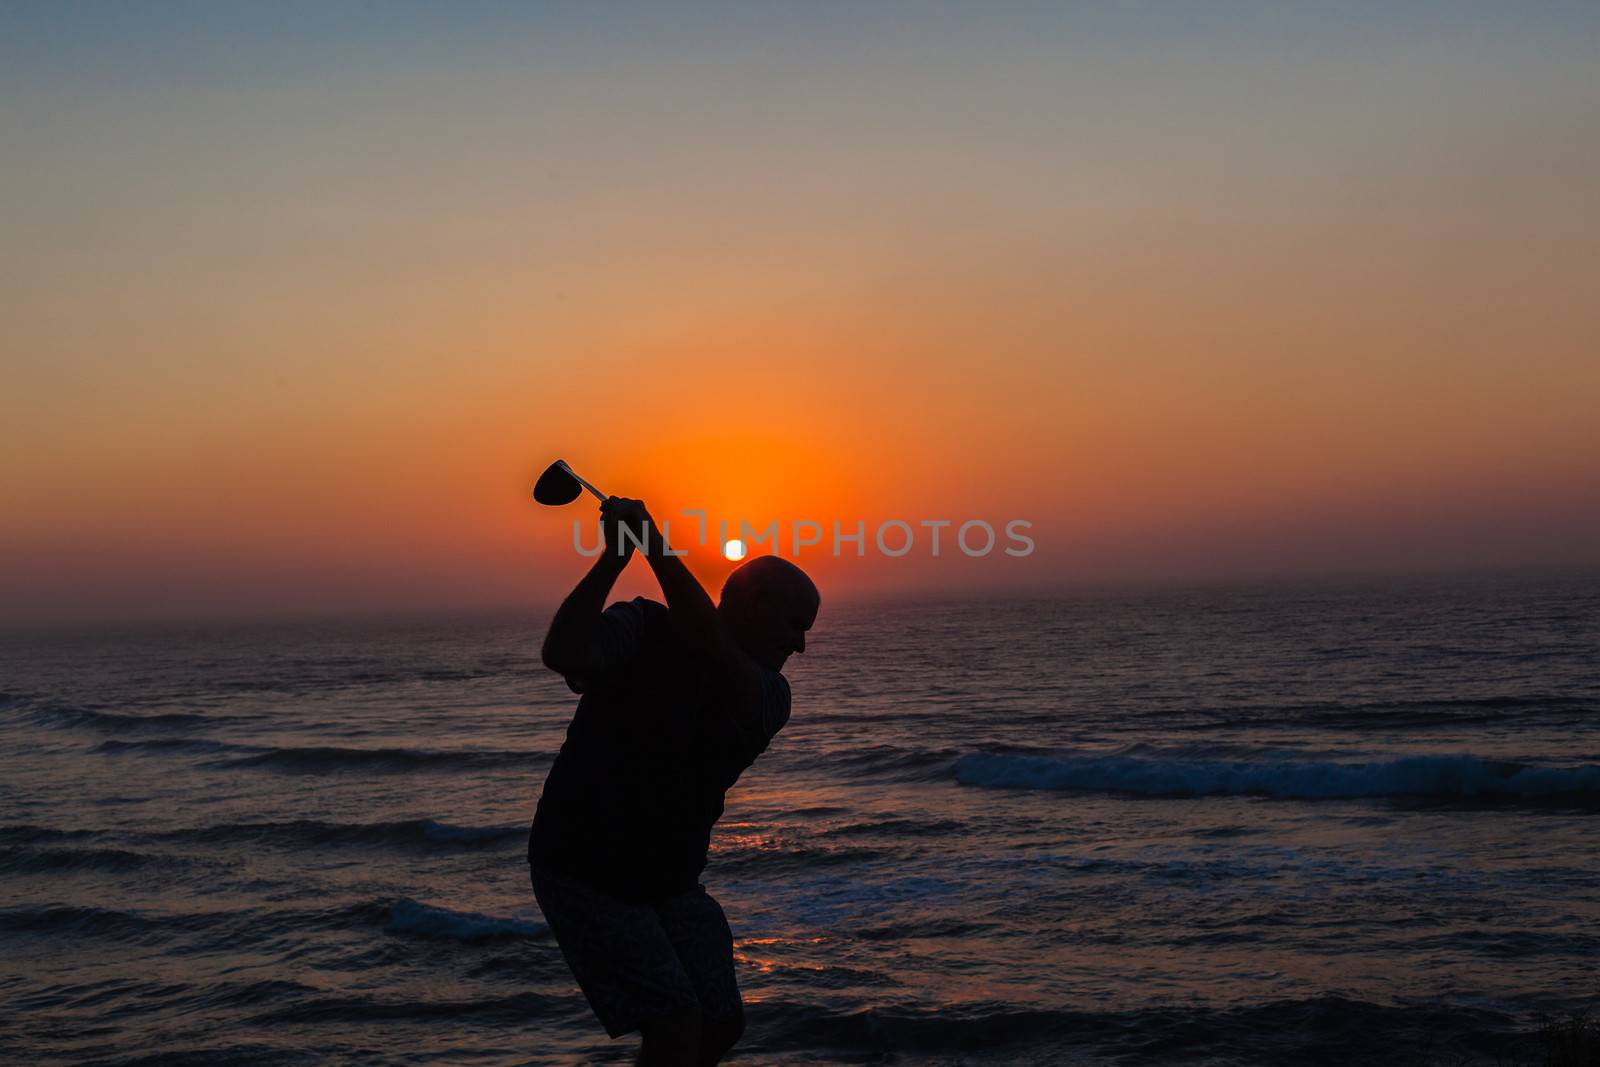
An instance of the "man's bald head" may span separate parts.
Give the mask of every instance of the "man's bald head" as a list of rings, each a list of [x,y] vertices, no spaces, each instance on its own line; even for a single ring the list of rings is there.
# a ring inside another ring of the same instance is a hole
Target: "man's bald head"
[[[719,610],[728,622],[740,646],[761,665],[771,670],[780,670],[790,654],[804,651],[806,631],[813,625],[820,603],[820,595],[814,583],[798,566],[777,556],[762,556],[747,561],[728,576],[722,588]]]
[[[763,596],[797,596],[820,600],[819,594],[813,582],[798,566],[778,556],[760,556],[746,562],[732,572],[724,582],[721,593],[721,602],[749,602]]]

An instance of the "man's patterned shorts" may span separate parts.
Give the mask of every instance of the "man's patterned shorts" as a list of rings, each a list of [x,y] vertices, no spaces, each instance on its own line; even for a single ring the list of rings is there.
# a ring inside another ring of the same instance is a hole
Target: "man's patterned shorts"
[[[539,867],[530,868],[535,895],[565,959],[597,1017],[613,1039],[637,1029],[643,1024],[697,1009],[705,1021],[734,1022],[742,1017],[742,1005],[734,970],[731,931],[721,906],[700,885],[690,891],[652,902],[634,903],[609,895],[580,880]]]

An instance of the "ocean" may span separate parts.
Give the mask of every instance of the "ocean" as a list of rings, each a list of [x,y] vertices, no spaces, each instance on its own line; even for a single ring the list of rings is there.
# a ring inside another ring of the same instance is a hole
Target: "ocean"
[[[1081,592],[1040,599],[824,603],[806,654],[790,660],[792,721],[731,792],[704,881],[730,915],[749,1022],[737,1063],[1318,1064],[1485,1062],[1543,1017],[1597,1003],[1600,968],[1600,578],[1441,579]],[[0,1062],[35,1064],[558,1064],[631,1062],[637,1039],[608,1040],[593,1020],[531,898],[524,855],[528,822],[575,699],[537,660],[549,608],[479,616],[81,628],[0,636]]]

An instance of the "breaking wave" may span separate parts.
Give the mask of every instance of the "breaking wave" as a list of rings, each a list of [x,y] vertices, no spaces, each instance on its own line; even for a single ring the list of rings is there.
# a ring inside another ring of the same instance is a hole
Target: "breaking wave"
[[[502,938],[539,938],[546,935],[547,927],[541,923],[455,910],[424,904],[408,899],[396,903],[390,907],[385,927],[386,931],[439,939],[473,942]]]

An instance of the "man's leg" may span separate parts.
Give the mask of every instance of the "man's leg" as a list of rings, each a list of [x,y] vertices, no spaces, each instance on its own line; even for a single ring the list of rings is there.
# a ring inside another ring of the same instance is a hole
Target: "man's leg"
[[[531,871],[535,895],[563,955],[601,1024],[613,1039],[636,1029],[645,1034],[645,1063],[692,1063],[698,1046],[700,1005],[692,980],[680,960],[654,905],[621,900],[574,878],[536,868]]]
[[[703,1024],[699,1054],[696,1064],[700,1067],[713,1067],[732,1049],[744,1032],[745,1024],[741,1007],[738,1015],[730,1019],[713,1020]]]
[[[643,1040],[636,1063],[641,1067],[696,1067],[700,1061],[701,1019],[698,1011],[688,1011],[677,1015],[645,1021],[640,1028]]]
[[[697,1064],[709,1067],[719,1062],[739,1039],[744,1030],[744,1014],[734,969],[732,935],[722,908],[702,887],[661,902],[656,907],[665,931],[694,988],[700,1005],[699,1052]]]

